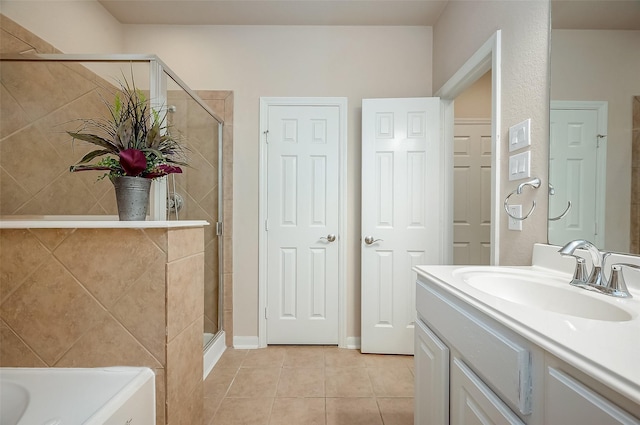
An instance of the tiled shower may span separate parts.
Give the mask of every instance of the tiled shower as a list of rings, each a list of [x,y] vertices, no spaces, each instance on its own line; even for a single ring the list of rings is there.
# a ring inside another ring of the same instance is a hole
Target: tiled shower
[[[52,46],[1,15],[3,32],[1,80],[0,149],[0,215],[45,218],[52,216],[91,217],[117,215],[112,187],[108,179],[98,180],[99,172],[69,173],[67,169],[87,152],[87,148],[72,142],[64,130],[77,129],[74,119],[98,117],[107,111],[103,103],[112,101],[115,79],[134,75],[137,86],[149,88],[149,63],[133,61],[108,62],[94,61],[6,61],[6,54],[23,55],[60,53]],[[175,209],[168,211],[168,220],[205,220],[212,224],[205,227],[203,245],[204,292],[200,295],[204,313],[201,329],[203,345],[210,344],[222,328],[222,316],[229,319],[224,324],[227,342],[232,338],[231,268],[232,158],[233,116],[233,93],[229,91],[201,91],[196,94],[182,87],[168,72],[166,80],[166,98],[160,101],[161,108],[169,108],[170,131],[179,132],[187,140],[191,167],[167,185],[169,194],[180,196],[182,203],[177,215]],[[76,239],[92,240],[87,230],[66,233],[43,231],[3,231],[0,252],[3,269],[0,285],[0,311],[3,317],[14,309],[17,292],[31,278],[31,273],[15,275],[5,266],[10,256],[13,263],[23,258],[27,263],[14,264],[38,270],[50,259],[60,268],[63,275],[69,273],[80,287],[92,294],[101,289],[90,279],[82,282],[59,255],[64,250],[79,250]],[[78,331],[60,353],[36,354],[35,359],[17,354],[25,345],[37,353],[25,339],[30,330],[18,329],[20,321],[1,321],[2,343],[0,366],[64,366],[61,359],[70,357],[63,353],[73,353],[74,341],[90,341],[92,322],[85,317],[62,325]],[[156,267],[146,263],[128,275],[129,268],[113,264],[109,266],[130,277],[120,292],[110,280],[101,282],[114,299],[109,302],[96,298],[107,310],[128,299],[130,309],[141,311],[142,305],[154,299],[147,290],[136,294],[135,287],[146,288],[153,294],[157,290],[146,284],[133,283],[157,281]],[[146,317],[144,326],[125,323],[116,318],[115,329],[124,328],[149,357],[162,366],[163,350],[153,335],[159,336],[165,322]],[[147,247],[160,256],[166,247],[154,239],[154,230],[123,232],[123,238],[141,249]],[[100,343],[83,345],[85,358]],[[10,238],[12,247],[22,247],[30,255],[23,255],[21,250],[7,249]],[[6,344],[7,338],[20,340],[21,344]],[[102,361],[95,357],[95,364],[109,363],[106,357]],[[54,338],[62,329],[52,330],[49,335]],[[27,261],[32,255],[39,261],[33,264]],[[18,364],[24,359],[31,359],[30,364]],[[215,229],[225,229],[221,235]]]

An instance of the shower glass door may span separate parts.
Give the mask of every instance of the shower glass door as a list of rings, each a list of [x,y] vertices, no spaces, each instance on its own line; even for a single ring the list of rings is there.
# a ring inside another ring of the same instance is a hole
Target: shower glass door
[[[222,250],[221,244],[222,236],[218,235],[216,223],[221,221],[222,187],[221,183],[222,137],[222,122],[169,77],[167,81],[167,89],[168,131],[183,138],[188,148],[189,167],[183,167],[183,174],[172,174],[167,181],[167,219],[172,220],[205,220],[211,224],[205,227],[204,324],[203,335],[203,348],[207,346],[214,338],[221,328],[221,262]]]

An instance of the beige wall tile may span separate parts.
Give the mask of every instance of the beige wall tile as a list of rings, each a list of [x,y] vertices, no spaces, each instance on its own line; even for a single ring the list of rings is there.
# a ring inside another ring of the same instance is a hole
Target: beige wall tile
[[[104,315],[102,321],[87,332],[76,342],[72,346],[54,366],[59,367],[101,367],[117,365],[144,366],[152,368],[158,368],[162,367],[159,361],[152,356],[122,325],[110,315]]]
[[[158,368],[153,370],[156,376],[155,382],[156,384],[156,425],[166,425],[166,376],[165,369]]]
[[[204,284],[203,280],[204,270],[204,253],[195,255],[172,262],[167,265],[167,340],[170,342],[180,333],[195,320],[199,318],[202,320],[203,312],[203,298]],[[202,333],[203,328],[199,329]]]
[[[77,279],[104,305],[108,307],[112,306],[123,293],[155,264],[157,260],[164,257],[164,253],[146,237],[143,231],[138,229],[78,229],[55,250],[54,254]]]
[[[200,381],[192,391],[188,394],[183,403],[168,411],[167,425],[183,425],[202,424],[204,420],[204,405],[202,381]]]
[[[0,87],[0,110],[3,112],[0,115],[0,139],[4,138],[24,127],[29,124],[28,118],[18,103],[5,88],[4,83]],[[4,34],[0,39],[3,46],[6,42]],[[2,72],[0,69],[0,76]]]
[[[30,229],[30,232],[36,236],[48,250],[52,251],[67,237],[76,229]]]
[[[202,228],[188,228],[186,229],[170,229],[168,232],[168,261],[171,262],[177,259],[187,257],[204,251],[204,234]]]
[[[165,301],[166,294],[165,273],[165,259],[159,258],[123,295],[112,308],[113,314],[122,324],[158,361],[161,365],[165,365],[166,356],[165,349],[166,320]]]
[[[0,367],[47,367],[48,365],[36,355],[34,351],[29,347],[8,327],[4,321],[0,321]]]
[[[167,344],[167,398],[168,420],[171,424],[171,412],[179,406],[188,404],[188,399],[194,388],[202,382],[203,369],[202,352],[202,331],[203,327],[202,318],[195,321],[179,335]]]
[[[2,75],[6,88],[18,102],[31,120],[38,119],[59,108],[93,89],[95,85],[61,63],[47,62],[38,63],[34,62],[4,62],[3,66]]]
[[[25,229],[2,229],[0,232],[0,302],[1,304],[11,292],[15,290],[20,284],[42,264],[47,260],[50,254],[34,235]]]
[[[144,233],[155,243],[157,247],[163,251],[166,255],[167,250],[168,238],[168,229],[144,229]]]
[[[32,197],[25,188],[21,186],[19,182],[15,179],[3,169],[0,169],[0,215],[12,215],[24,204]]]
[[[82,336],[89,331],[106,316],[106,312],[59,263],[52,258],[48,258],[43,265],[24,282],[2,305],[0,314],[6,322],[47,364],[52,365]]]
[[[93,194],[89,191],[81,180],[75,179],[73,175],[65,171],[52,181],[25,204],[18,209],[15,213],[19,215],[83,215],[90,214],[91,210],[97,201]]]
[[[44,133],[40,132],[35,126],[29,126],[0,141],[0,155],[2,167],[27,190],[33,196],[47,186],[63,172],[68,169],[68,163],[59,156],[47,139]],[[25,159],[28,159],[29,166],[25,167]]]

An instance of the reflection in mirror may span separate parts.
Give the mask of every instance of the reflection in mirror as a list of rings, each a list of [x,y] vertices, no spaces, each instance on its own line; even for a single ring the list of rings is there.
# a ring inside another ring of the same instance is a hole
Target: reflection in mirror
[[[454,116],[455,116],[453,157],[454,163],[454,198],[453,213],[454,217],[453,264],[489,265],[491,258],[491,170],[492,150],[491,129],[492,73],[488,71],[455,99]]]
[[[550,122],[549,207],[549,220],[549,243],[561,245],[573,239],[583,238],[592,241],[601,249],[610,251],[640,253],[640,181],[640,111],[633,112],[634,97],[640,96],[640,1],[557,1],[552,2]]]

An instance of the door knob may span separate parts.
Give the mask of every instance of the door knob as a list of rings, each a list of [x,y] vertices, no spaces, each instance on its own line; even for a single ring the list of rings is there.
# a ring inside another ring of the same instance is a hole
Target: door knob
[[[325,240],[329,242],[330,243],[335,241],[336,239],[336,235],[332,234],[330,234],[325,237],[321,237],[320,240]]]
[[[374,239],[374,237],[372,236],[365,236],[364,240],[365,244],[370,245],[377,242],[382,241],[384,240],[380,239]]]

